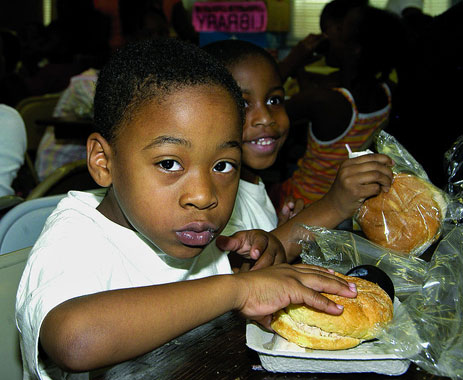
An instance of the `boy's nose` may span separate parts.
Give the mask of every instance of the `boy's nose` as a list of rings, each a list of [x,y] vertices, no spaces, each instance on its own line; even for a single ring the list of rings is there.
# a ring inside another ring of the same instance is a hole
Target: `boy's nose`
[[[204,174],[198,174],[196,175],[192,175],[189,180],[186,180],[185,190],[180,199],[180,203],[182,207],[193,207],[202,210],[217,207],[218,201],[215,190],[215,186],[209,176]]]

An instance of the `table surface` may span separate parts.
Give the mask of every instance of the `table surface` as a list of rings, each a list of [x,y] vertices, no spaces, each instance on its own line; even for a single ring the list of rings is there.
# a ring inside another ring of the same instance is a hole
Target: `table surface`
[[[267,372],[262,367],[257,353],[246,346],[246,322],[235,313],[229,312],[218,318],[187,333],[178,338],[139,358],[117,365],[106,371],[95,374],[91,377],[96,380],[169,379],[193,379],[197,380],[222,379],[240,380],[253,379],[271,379],[354,380],[360,377],[375,380],[429,380],[448,379],[429,374],[412,363],[407,372],[399,376],[389,376],[372,373],[364,374],[354,373],[350,374],[280,373]]]

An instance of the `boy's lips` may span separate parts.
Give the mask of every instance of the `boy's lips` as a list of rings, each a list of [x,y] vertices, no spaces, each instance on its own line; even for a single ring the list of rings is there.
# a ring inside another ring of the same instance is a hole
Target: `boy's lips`
[[[190,223],[182,228],[176,232],[177,237],[181,243],[190,246],[203,246],[208,244],[214,239],[216,235],[217,227],[209,223],[197,222],[199,223]]]

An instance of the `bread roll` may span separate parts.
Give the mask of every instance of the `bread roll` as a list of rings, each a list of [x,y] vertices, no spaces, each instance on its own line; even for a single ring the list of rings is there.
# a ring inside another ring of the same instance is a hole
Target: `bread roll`
[[[340,350],[355,347],[363,341],[375,338],[382,327],[386,325],[393,317],[393,307],[391,299],[384,290],[374,283],[357,277],[346,276],[336,273],[336,275],[348,281],[356,284],[358,293],[356,298],[347,298],[330,294],[322,294],[335,302],[344,306],[343,314],[336,316],[325,313],[304,305],[290,305],[274,314],[271,326],[274,331],[289,341],[306,348],[328,350]]]
[[[407,254],[421,253],[439,237],[443,218],[446,207],[445,201],[440,191],[430,183],[412,174],[400,173],[395,175],[391,188],[388,193],[382,192],[377,196],[366,200],[359,210],[357,220],[366,237],[371,241],[384,247],[396,251]]]

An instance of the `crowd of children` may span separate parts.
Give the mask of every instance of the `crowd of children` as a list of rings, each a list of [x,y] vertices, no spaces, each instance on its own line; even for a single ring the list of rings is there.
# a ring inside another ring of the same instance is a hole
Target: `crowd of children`
[[[103,189],[93,192],[70,191],[53,212],[32,249],[17,292],[16,317],[20,337],[25,379],[86,378],[90,372],[139,356],[232,309],[270,329],[271,314],[291,303],[304,303],[326,313],[340,315],[343,308],[321,295],[327,293],[356,297],[356,286],[335,276],[333,270],[299,263],[300,247],[290,238],[295,223],[335,228],[353,216],[365,199],[390,189],[393,161],[384,154],[371,154],[348,159],[345,144],[356,150],[365,149],[375,132],[387,125],[391,112],[391,91],[386,79],[393,67],[391,59],[379,62],[389,50],[374,45],[377,30],[396,21],[390,15],[359,2],[345,8],[346,1],[334,0],[323,21],[325,36],[308,36],[304,58],[311,55],[325,39],[329,41],[328,62],[340,68],[327,84],[301,88],[301,92],[287,101],[284,86],[287,76],[297,71],[293,52],[287,61],[279,62],[262,47],[240,40],[219,41],[202,47],[173,38],[138,38],[119,49],[99,71],[93,105],[95,131],[87,138],[87,166],[92,177]],[[290,122],[310,119],[307,151],[290,181],[269,191],[260,174],[276,163],[290,133]],[[295,179],[319,183],[315,192],[293,184]]]

